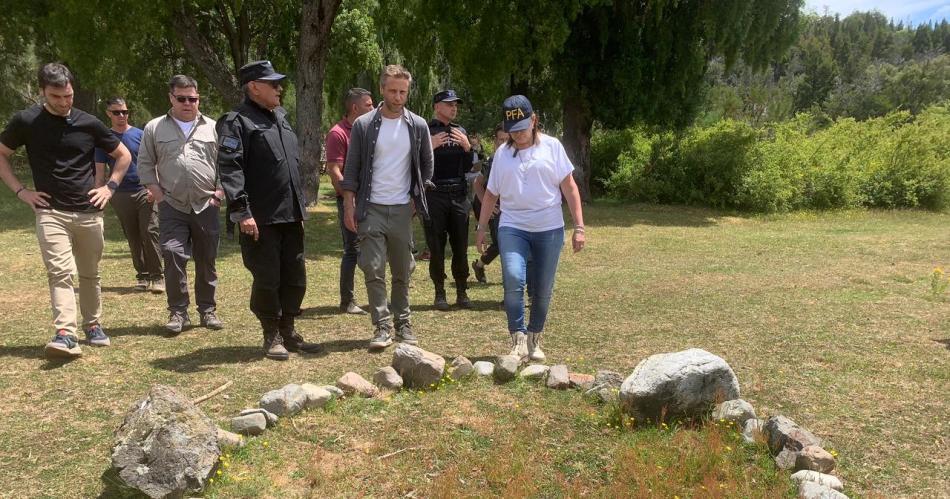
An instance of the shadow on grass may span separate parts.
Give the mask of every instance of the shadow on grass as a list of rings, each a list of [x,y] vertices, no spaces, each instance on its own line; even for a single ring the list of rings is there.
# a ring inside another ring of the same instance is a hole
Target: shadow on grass
[[[260,346],[232,346],[230,347],[214,347],[204,348],[179,356],[156,359],[150,362],[154,368],[181,373],[193,373],[207,371],[221,364],[248,363],[260,361],[264,359]]]
[[[157,326],[135,326],[113,327],[106,327],[106,334],[111,337],[132,336],[148,336],[169,337],[165,333],[164,327]]]
[[[131,286],[101,286],[101,292],[106,293],[113,293],[121,295],[140,294],[146,295],[146,292],[140,291]]]
[[[44,354],[43,345],[37,344],[38,345],[20,346],[0,346],[0,357],[17,357],[25,359],[44,359]]]
[[[950,338],[947,338],[943,339],[935,339],[934,341],[938,343],[943,344],[949,351],[950,349]]]

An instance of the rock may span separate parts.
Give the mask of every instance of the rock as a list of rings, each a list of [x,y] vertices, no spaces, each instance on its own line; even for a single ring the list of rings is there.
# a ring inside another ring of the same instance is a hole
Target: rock
[[[743,399],[737,399],[724,402],[716,406],[711,414],[714,421],[719,421],[723,420],[735,423],[737,429],[742,429],[747,420],[756,418],[756,414],[752,405]]]
[[[800,484],[799,489],[799,497],[802,499],[848,499],[848,496],[829,487],[821,485],[815,482],[805,481]]]
[[[513,379],[517,373],[518,367],[520,366],[521,360],[519,357],[510,355],[504,355],[498,357],[493,373],[494,379],[500,383],[504,383]]]
[[[570,387],[586,391],[594,386],[595,376],[588,374],[571,372],[568,376]]]
[[[217,430],[217,437],[219,448],[223,449],[243,447],[245,442],[243,436],[230,432],[219,427]]]
[[[463,356],[458,356],[451,363],[452,368],[451,375],[452,379],[457,381],[472,374],[474,371],[474,367],[470,360]]]
[[[535,380],[542,379],[547,373],[550,367],[543,365],[529,365],[522,370],[519,374],[520,377],[527,379]]]
[[[595,375],[594,386],[619,388],[623,382],[623,376],[619,373],[607,370],[598,370]]]
[[[722,358],[700,349],[691,349],[679,352],[653,355],[640,362],[622,384],[619,395],[622,411],[640,421],[658,421],[662,418],[697,417],[706,415],[712,405],[719,401],[739,398],[739,384],[733,370]]]
[[[262,435],[267,427],[267,420],[264,414],[257,412],[241,415],[232,418],[231,427],[234,432],[246,435]]]
[[[797,461],[798,452],[789,448],[785,448],[774,457],[774,461],[779,469],[788,470],[794,469]]]
[[[618,389],[610,387],[598,387],[596,386],[586,392],[585,395],[593,397],[604,403],[611,403],[617,400],[618,396]]]
[[[265,409],[261,408],[252,408],[243,410],[238,414],[241,416],[258,413],[263,414],[266,420],[266,425],[268,428],[276,425],[279,419],[278,416],[272,413]]]
[[[809,470],[827,474],[834,470],[836,463],[835,458],[828,452],[821,447],[816,445],[809,445],[798,452],[796,464],[796,470]]]
[[[764,438],[763,430],[764,428],[764,422],[759,419],[753,418],[747,420],[743,426],[742,433],[743,438],[746,443],[754,443]]]
[[[153,498],[178,497],[201,491],[206,484],[206,480],[215,467],[220,456],[217,426],[183,394],[168,386],[153,385],[144,399],[137,402],[130,409],[116,432],[111,458],[113,468],[124,483]]]
[[[377,370],[373,377],[373,382],[381,388],[397,391],[401,389],[403,385],[403,380],[393,367],[387,366]]]
[[[322,387],[309,383],[304,383],[301,387],[305,394],[306,398],[305,407],[309,409],[312,408],[321,408],[325,406],[333,396],[329,391]]]
[[[330,393],[333,397],[337,397],[341,398],[346,395],[341,389],[334,385],[324,385],[320,387],[322,388]]]
[[[307,396],[301,386],[296,384],[288,384],[281,388],[267,392],[261,398],[259,402],[259,406],[280,417],[289,416],[297,413],[304,409],[307,403]]]
[[[557,389],[566,389],[570,387],[569,373],[566,365],[562,364],[558,364],[553,366],[549,369],[547,379],[545,384],[548,388]]]
[[[770,451],[774,455],[778,454],[783,448],[790,448],[791,450],[798,451],[810,445],[821,446],[821,440],[806,430],[800,427],[790,419],[784,416],[779,415],[768,418],[764,426],[764,433],[767,439]]]
[[[351,372],[347,372],[337,380],[336,385],[347,395],[352,395],[357,394],[365,398],[371,398],[379,395],[379,389],[374,385],[358,374]]]
[[[416,346],[401,343],[395,350],[393,355],[392,366],[402,378],[405,386],[418,389],[426,389],[438,384],[443,376],[445,368],[445,359],[438,355],[424,350]]]
[[[484,361],[478,361],[473,364],[474,370],[478,376],[492,376],[495,367],[492,362]]]
[[[843,490],[843,484],[839,478],[835,476],[818,472],[817,471],[801,470],[791,475],[790,479],[801,487],[803,482],[813,482],[839,491]]]

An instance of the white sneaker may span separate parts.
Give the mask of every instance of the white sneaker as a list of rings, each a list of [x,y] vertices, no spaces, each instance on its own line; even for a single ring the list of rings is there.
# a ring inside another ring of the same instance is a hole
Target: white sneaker
[[[515,356],[522,360],[528,356],[528,349],[527,336],[521,332],[516,332],[514,333],[510,333],[511,337],[511,348],[509,355]]]
[[[533,361],[543,361],[547,358],[540,346],[542,333],[527,333],[527,345],[528,357]]]

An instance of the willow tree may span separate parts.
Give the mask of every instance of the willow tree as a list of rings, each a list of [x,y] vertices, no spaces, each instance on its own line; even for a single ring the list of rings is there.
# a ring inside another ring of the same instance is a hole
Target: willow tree
[[[702,101],[703,76],[711,59],[720,55],[729,64],[741,59],[753,67],[761,67],[783,54],[795,39],[802,0],[461,0],[448,4],[433,0],[388,0],[389,19],[406,53],[442,50],[457,80],[466,83],[474,93],[500,94],[519,91],[547,106],[558,106],[565,145],[575,165],[583,199],[589,200],[590,140],[595,121],[609,128],[627,126],[633,122],[678,126],[688,124]]]

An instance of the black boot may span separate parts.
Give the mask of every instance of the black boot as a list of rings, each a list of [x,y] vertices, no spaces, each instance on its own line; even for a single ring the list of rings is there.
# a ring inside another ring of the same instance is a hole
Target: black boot
[[[456,297],[457,295],[456,303],[459,308],[467,309],[472,308],[472,303],[467,294],[467,288],[465,282],[456,282]]]
[[[294,316],[281,317],[279,324],[279,333],[282,338],[283,344],[287,351],[297,353],[301,352],[308,353],[316,353],[322,350],[321,345],[314,343],[307,342],[300,334],[296,332],[294,325]]]
[[[263,344],[263,348],[266,358],[277,360],[287,360],[289,356],[288,352],[283,344],[283,339],[278,330],[278,322],[275,320],[261,320],[264,339]]]
[[[445,292],[444,285],[440,283],[435,283],[435,297],[433,305],[436,309],[441,311],[445,311],[449,310],[449,305],[447,301]]]

